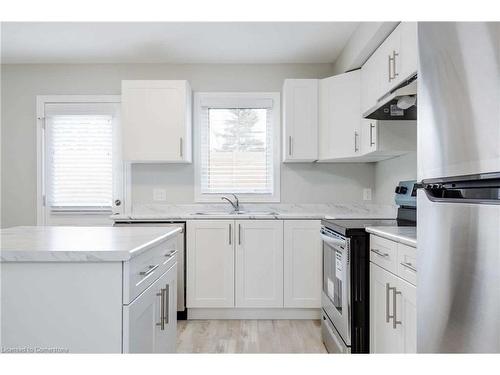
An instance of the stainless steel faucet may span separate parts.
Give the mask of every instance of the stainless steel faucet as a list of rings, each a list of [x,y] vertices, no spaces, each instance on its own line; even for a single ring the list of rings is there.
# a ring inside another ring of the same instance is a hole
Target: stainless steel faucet
[[[234,203],[230,198],[229,198],[225,196],[221,197],[221,200],[225,200],[231,204],[233,208],[234,211],[236,212],[240,211],[239,199],[238,198],[235,194],[230,194],[234,197],[235,201]]]

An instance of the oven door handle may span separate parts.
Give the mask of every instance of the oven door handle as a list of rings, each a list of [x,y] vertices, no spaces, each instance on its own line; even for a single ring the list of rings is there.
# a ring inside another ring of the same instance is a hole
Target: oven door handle
[[[322,233],[320,233],[321,239],[326,243],[333,246],[340,246],[345,247],[346,245],[346,241],[344,240],[334,238],[326,235]]]

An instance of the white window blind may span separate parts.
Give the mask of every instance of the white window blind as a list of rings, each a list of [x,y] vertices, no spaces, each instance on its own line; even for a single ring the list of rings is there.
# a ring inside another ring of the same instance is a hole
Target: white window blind
[[[273,151],[272,100],[237,100],[232,98],[227,100],[217,98],[216,100],[206,100],[201,102],[201,169],[200,190],[202,194],[222,194],[226,193],[247,194],[273,194]]]
[[[53,211],[110,211],[112,207],[113,191],[113,124],[115,107],[109,104],[89,103],[53,104],[46,106],[47,142],[46,168],[47,180],[47,206]]]

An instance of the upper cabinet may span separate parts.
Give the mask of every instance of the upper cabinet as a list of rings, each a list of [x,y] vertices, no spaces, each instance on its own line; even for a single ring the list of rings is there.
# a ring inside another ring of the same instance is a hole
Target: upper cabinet
[[[360,154],[359,134],[360,126],[360,71],[358,70],[323,79],[319,81],[319,94],[320,98],[319,103],[319,161],[327,161],[347,158],[352,158]]]
[[[192,93],[189,83],[184,80],[134,80],[132,81],[122,81],[122,103],[123,155],[124,160],[132,162],[190,163],[192,159],[191,139],[192,119]]]
[[[318,79],[286,79],[283,88],[283,162],[308,162],[318,160]]]
[[[361,110],[363,115],[367,115],[369,110],[375,107],[379,99],[380,99],[400,85],[406,80],[416,74],[417,70],[417,26],[416,22],[402,22],[398,26],[386,39],[382,44],[370,57],[362,67],[362,77],[361,81],[362,99]]]

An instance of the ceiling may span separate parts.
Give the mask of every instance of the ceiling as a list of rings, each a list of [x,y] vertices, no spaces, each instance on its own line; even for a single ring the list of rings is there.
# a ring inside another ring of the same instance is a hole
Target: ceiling
[[[198,23],[160,22],[119,22],[86,23],[54,22],[16,22],[2,24],[2,63],[330,63],[334,62],[359,23],[355,22],[288,22],[218,23],[202,22]]]

